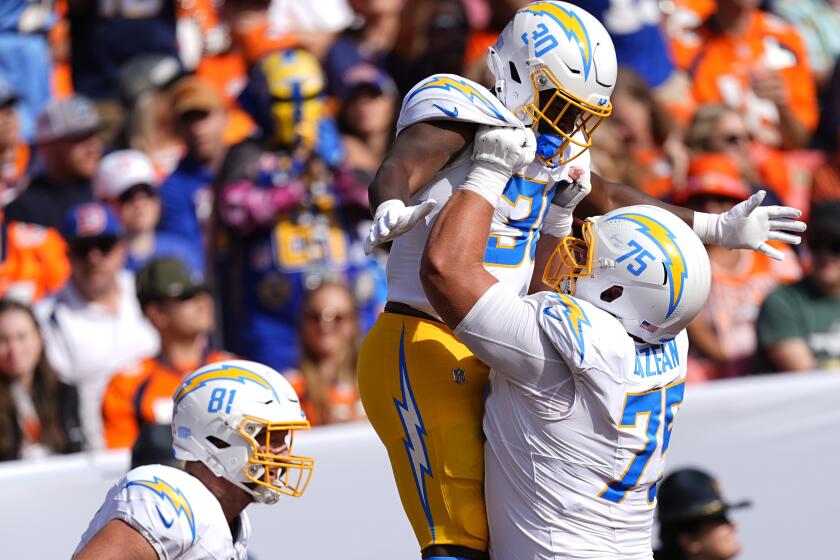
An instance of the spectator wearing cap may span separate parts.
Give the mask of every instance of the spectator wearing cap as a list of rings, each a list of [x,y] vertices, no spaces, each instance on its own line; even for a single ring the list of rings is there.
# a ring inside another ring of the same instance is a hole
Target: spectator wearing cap
[[[227,119],[227,113],[220,95],[212,85],[198,77],[190,76],[181,79],[173,85],[170,92],[176,130],[186,147],[186,153],[173,173],[161,185],[162,216],[158,226],[159,232],[178,237],[190,246],[191,253],[198,262],[196,270],[205,271],[205,257],[213,204],[212,186],[226,151],[223,135]]]
[[[228,353],[211,350],[210,335],[214,328],[214,306],[206,285],[176,258],[164,257],[152,260],[142,267],[137,274],[137,296],[144,313],[159,335],[161,341],[160,352],[155,356],[150,356],[116,374],[110,381],[104,394],[102,412],[106,445],[110,448],[132,447],[144,426],[158,424],[169,425],[172,414],[172,395],[186,375],[204,365],[232,358]]]
[[[170,97],[168,88],[182,75],[183,71],[178,59],[169,55],[157,54],[148,54],[134,58],[120,69],[120,87],[122,91],[125,117],[118,120],[124,124],[120,146],[144,152],[152,161],[159,179],[167,177],[175,168],[183,153],[184,147],[175,130]]]
[[[126,253],[123,229],[118,217],[109,206],[99,203],[86,203],[70,208],[62,232],[67,240],[71,266],[70,280],[60,292],[40,302],[35,309],[43,333],[47,356],[63,381],[78,386],[80,401],[80,415],[85,438],[89,447],[98,448],[103,445],[101,417],[101,397],[108,380],[115,372],[145,357],[156,354],[159,348],[159,335],[143,316],[137,299],[133,274],[123,269]]]
[[[376,66],[369,64],[362,64],[353,67],[346,72],[343,84],[343,101],[338,119],[339,128],[342,133],[342,141],[346,156],[345,161],[346,165],[363,174],[365,184],[369,183],[382,161],[392,141],[400,98],[393,80]]]
[[[840,199],[820,203],[812,207],[806,241],[811,257],[811,272],[798,283],[780,288],[769,295],[762,305],[757,324],[759,344],[759,371],[791,372],[818,369],[840,369]]]
[[[12,89],[10,85],[0,78],[0,206],[6,206],[17,194],[30,160],[30,152],[29,145],[22,139],[21,134],[19,116],[17,107],[20,97],[18,93]]]
[[[718,481],[702,470],[691,468],[686,468],[672,473],[663,480],[657,491],[657,511],[660,528],[661,548],[654,552],[654,560],[729,560],[740,554],[741,546],[737,536],[735,524],[730,520],[729,511],[751,506],[751,502],[747,500],[731,503],[723,498]]]
[[[747,375],[753,372],[752,362],[757,346],[755,323],[761,304],[769,293],[781,285],[797,281],[803,275],[796,256],[786,245],[779,248],[786,258],[782,261],[775,260],[760,252],[743,250],[728,250],[710,244],[707,248],[711,264],[712,287],[706,304],[698,316],[688,327],[692,359],[689,374],[691,380],[714,379]],[[694,158],[689,167],[687,185],[678,195],[676,202],[700,212],[725,212],[734,205],[750,196],[751,192],[742,178],[737,166],[728,156],[721,154],[706,154]]]
[[[101,122],[93,103],[81,96],[73,96],[69,98],[48,103],[38,117],[36,135],[36,142],[42,166],[34,175],[25,191],[5,208],[7,219],[57,228],[61,228],[68,210],[75,205],[92,200],[91,180],[102,156],[103,146],[98,134],[101,128]]]
[[[150,159],[144,153],[134,150],[123,150],[110,153],[102,159],[93,182],[94,195],[98,200],[109,203],[117,213],[122,223],[125,234],[124,238],[127,249],[125,268],[135,272],[146,262],[155,257],[164,256],[174,256],[180,258],[197,274],[202,274],[202,254],[180,237],[156,230],[161,214],[161,204],[158,182]]]
[[[233,351],[282,371],[298,363],[297,324],[305,292],[328,280],[341,279],[349,283],[357,297],[360,321],[369,326],[380,312],[384,297],[382,268],[376,258],[365,256],[362,240],[370,215],[367,206],[367,189],[343,163],[340,135],[325,111],[324,78],[318,61],[301,48],[272,53],[255,66],[240,100],[262,129],[261,135],[230,147],[217,178],[219,233],[214,266],[222,300],[226,345]]]

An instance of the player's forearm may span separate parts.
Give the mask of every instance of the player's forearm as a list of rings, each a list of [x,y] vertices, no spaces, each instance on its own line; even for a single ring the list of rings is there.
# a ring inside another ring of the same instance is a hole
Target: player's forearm
[[[537,243],[534,268],[529,288],[529,294],[537,293],[543,291],[554,289],[543,282],[543,274],[550,258],[558,244],[559,238],[544,234],[541,234]]]
[[[666,209],[676,215],[689,225],[693,227],[694,217],[694,211],[683,207],[668,204],[641,191],[631,186],[606,180],[592,172],[591,177],[592,190],[589,195],[579,203],[574,213],[576,217],[583,218],[604,214],[618,208],[635,205],[651,205]]]
[[[409,178],[410,174],[405,162],[395,158],[394,159],[386,158],[381,165],[368,189],[369,204],[372,216],[374,215],[379,205],[388,200],[395,199],[407,203],[411,195],[409,184]]]
[[[425,292],[431,304],[450,328],[455,328],[479,299],[497,281],[483,266],[484,253],[494,209],[484,198],[472,192],[462,190],[455,193],[441,211],[429,237],[422,259],[420,274]]]

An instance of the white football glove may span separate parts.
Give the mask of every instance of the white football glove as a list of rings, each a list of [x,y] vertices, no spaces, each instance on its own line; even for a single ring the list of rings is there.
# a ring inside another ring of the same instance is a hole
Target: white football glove
[[[473,167],[461,188],[477,193],[495,206],[509,179],[515,173],[532,162],[535,156],[536,140],[532,129],[521,127],[494,127],[481,125],[476,132],[472,155]]]
[[[541,231],[545,234],[560,238],[568,236],[571,232],[573,221],[573,212],[578,203],[591,192],[591,176],[589,171],[579,167],[571,167],[568,176],[569,180],[559,182],[547,214],[544,220]]]
[[[791,207],[779,206],[760,207],[761,203],[767,193],[762,190],[755,193],[748,199],[736,205],[724,214],[711,214],[695,212],[693,230],[704,243],[721,245],[730,249],[751,249],[760,251],[777,260],[784,260],[784,254],[769,245],[767,241],[779,241],[795,245],[801,242],[800,236],[784,232],[803,233],[807,227],[805,223],[794,219],[801,216],[801,211]]]
[[[391,199],[381,203],[376,210],[373,224],[368,235],[364,240],[364,249],[366,254],[370,254],[375,247],[402,235],[414,227],[418,221],[424,218],[434,209],[437,204],[435,200],[428,199],[416,206],[406,206],[401,200]]]

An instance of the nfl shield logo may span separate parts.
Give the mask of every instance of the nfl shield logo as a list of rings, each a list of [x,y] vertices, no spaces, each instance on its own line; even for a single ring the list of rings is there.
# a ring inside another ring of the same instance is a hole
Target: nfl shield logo
[[[466,374],[464,370],[458,367],[453,369],[452,373],[454,382],[457,384],[461,385],[466,383]]]

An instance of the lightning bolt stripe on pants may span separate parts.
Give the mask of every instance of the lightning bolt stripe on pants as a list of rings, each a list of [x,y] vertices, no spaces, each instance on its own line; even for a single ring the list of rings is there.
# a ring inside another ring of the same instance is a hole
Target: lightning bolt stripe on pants
[[[427,433],[411,387],[406,364],[404,339],[405,335],[404,325],[400,336],[399,359],[399,370],[402,401],[394,397],[394,403],[400,418],[405,436],[403,440],[419,498],[429,524],[432,540],[434,540],[435,534],[434,525],[426,487],[426,476],[433,478],[427,451],[424,439]]]

